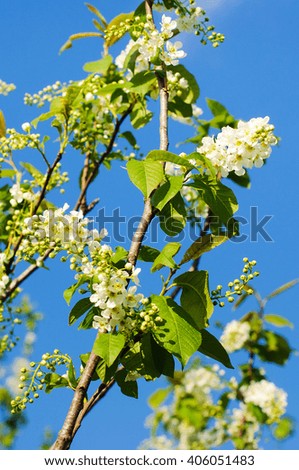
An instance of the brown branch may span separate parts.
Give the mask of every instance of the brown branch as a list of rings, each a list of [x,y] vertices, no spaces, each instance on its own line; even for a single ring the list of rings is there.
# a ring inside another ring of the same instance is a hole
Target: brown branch
[[[87,362],[78,384],[72,400],[71,405],[69,409],[63,425],[58,435],[57,439],[53,445],[51,449],[56,450],[68,450],[72,441],[73,434],[78,416],[83,407],[83,403],[86,396],[86,392],[90,384],[93,375],[98,364],[100,360],[100,357],[91,352],[90,356]]]
[[[77,432],[81,426],[81,424],[83,420],[95,405],[106,395],[110,388],[114,385],[116,379],[112,378],[111,379],[111,380],[105,384],[103,383],[100,385],[96,391],[84,406],[79,414],[74,427],[72,435],[72,439],[74,438]]]
[[[59,152],[56,157],[54,162],[53,163],[48,169],[46,174],[46,178],[42,188],[41,192],[37,201],[32,211],[31,216],[35,215],[37,212],[44,198],[47,191],[48,185],[50,181],[52,175],[57,165],[60,161],[64,153],[60,152]],[[10,261],[7,265],[6,271],[8,275],[12,272],[12,267],[24,236],[25,235],[21,234],[18,239],[16,243],[14,248],[12,257]]]
[[[76,390],[68,413],[62,428],[55,443],[53,444],[52,449],[57,450],[69,449],[72,440],[86,414],[84,406],[84,400],[91,381],[91,378],[98,364],[100,358],[93,353],[91,353],[81,377],[80,381]],[[154,216],[154,208],[152,207],[150,198],[146,198],[144,202],[144,207],[143,214],[132,240],[128,255],[128,261],[135,266],[143,239]],[[168,97],[166,72],[158,70],[156,72],[158,82],[160,99],[160,150],[168,150]],[[105,153],[110,153],[119,128],[122,122],[131,111],[130,107],[124,116],[117,122],[110,144]],[[97,402],[104,396],[100,393],[95,400],[87,403],[87,412],[89,412]],[[145,4],[146,12],[152,16],[152,0],[145,0]],[[87,188],[83,187],[76,205],[79,208]],[[91,182],[97,169],[96,167],[90,175],[87,181]],[[109,388],[104,388],[106,394]],[[101,160],[105,158],[104,153]]]
[[[132,111],[132,107],[131,105],[124,113],[119,120],[117,119],[112,136],[106,149],[103,153],[101,157],[98,161],[94,163],[93,169],[89,173],[87,168],[87,173],[83,180],[82,177],[82,184],[81,191],[75,206],[74,210],[78,210],[81,208],[85,216],[86,212],[82,209],[86,209],[86,193],[89,186],[95,177],[100,166],[111,152],[113,148],[116,138],[122,124],[127,117]],[[85,201],[85,206],[83,205]]]

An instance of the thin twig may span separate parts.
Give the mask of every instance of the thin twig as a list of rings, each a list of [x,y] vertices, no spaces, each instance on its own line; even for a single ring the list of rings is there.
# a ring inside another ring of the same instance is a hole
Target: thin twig
[[[84,207],[82,207],[84,201],[86,202],[86,193],[89,186],[94,179],[100,166],[111,152],[113,148],[115,141],[121,126],[124,121],[131,112],[132,110],[132,106],[129,107],[124,113],[119,120],[117,119],[111,138],[107,147],[98,161],[94,163],[94,166],[91,172],[85,175],[87,176],[82,180],[82,184],[81,191],[75,206],[74,210],[78,210],[81,208],[84,214],[85,215],[84,211],[83,211]]]

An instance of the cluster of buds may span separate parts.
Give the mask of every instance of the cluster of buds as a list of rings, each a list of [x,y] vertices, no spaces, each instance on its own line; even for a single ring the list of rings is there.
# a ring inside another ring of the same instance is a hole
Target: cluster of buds
[[[256,260],[249,261],[247,257],[244,257],[243,260],[244,264],[243,273],[240,278],[235,280],[228,283],[228,289],[223,294],[223,285],[218,285],[211,293],[211,297],[213,301],[214,305],[218,305],[223,308],[225,304],[222,299],[227,299],[227,301],[231,303],[235,301],[235,296],[240,296],[243,294],[250,295],[254,293],[253,289],[248,286],[248,283],[260,274],[258,271],[253,271],[253,269],[256,264]]]
[[[30,363],[30,368],[23,367],[20,372],[19,383],[18,387],[21,391],[21,395],[17,395],[11,402],[11,410],[12,414],[25,410],[27,405],[33,403],[35,399],[39,399],[39,392],[46,389],[46,388],[51,389],[51,374],[56,373],[57,367],[64,365],[68,368],[72,362],[70,356],[63,354],[56,348],[52,353],[47,353],[43,354],[41,361],[37,363],[33,362]],[[55,378],[57,386],[59,381],[68,380],[63,376],[56,375]]]

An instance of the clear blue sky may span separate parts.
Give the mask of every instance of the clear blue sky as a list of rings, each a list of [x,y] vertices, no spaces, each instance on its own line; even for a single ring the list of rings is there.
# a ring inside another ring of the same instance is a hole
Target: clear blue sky
[[[261,275],[256,285],[263,295],[284,283],[298,277],[298,249],[297,245],[298,223],[298,116],[299,50],[296,37],[299,9],[298,0],[205,0],[199,5],[206,8],[217,31],[225,33],[226,42],[216,50],[195,44],[196,38],[190,37],[185,46],[188,56],[183,62],[197,76],[201,89],[201,97],[198,104],[206,110],[204,98],[209,97],[222,102],[236,118],[248,118],[269,115],[276,128],[276,134],[283,139],[264,168],[252,171],[252,190],[236,189],[240,207],[239,214],[248,218],[251,206],[258,206],[259,216],[274,215],[267,227],[274,242],[257,241],[239,244],[229,243],[203,258],[202,267],[211,271],[211,286],[227,282],[239,275],[243,256],[257,259]],[[100,46],[95,38],[76,42],[73,49],[59,56],[58,50],[71,33],[92,30],[91,17],[81,0],[70,0],[41,2],[37,0],[12,0],[1,5],[0,28],[0,79],[17,84],[17,90],[7,98],[0,97],[0,108],[4,110],[8,127],[17,127],[35,117],[39,111],[22,106],[24,92],[34,92],[58,80],[64,81],[82,79],[85,75],[82,64],[99,58]],[[144,429],[144,419],[150,413],[146,401],[148,396],[160,383],[140,385],[140,397],[138,401],[121,396],[116,386],[86,420],[73,445],[73,449],[135,449],[148,432]],[[53,296],[52,291],[59,292],[72,283],[72,275],[67,266],[53,262],[53,275],[43,270],[28,281],[26,290],[46,318],[39,328],[39,336],[35,352],[38,358],[42,353],[58,348],[76,358],[80,353],[89,351],[95,332],[79,332],[67,326],[68,310],[61,295]],[[22,432],[17,442],[17,449],[35,449],[40,444],[44,427],[48,423],[55,432],[59,429],[71,398],[71,392],[59,390],[40,398],[29,411],[30,423]],[[111,210],[118,204],[127,215],[141,213],[142,201],[134,187],[127,189],[127,175],[117,166],[112,174],[104,173],[91,192],[101,197],[101,205]],[[289,393],[289,413],[299,421],[298,395],[299,391],[298,357],[294,356],[285,368],[271,368],[270,378]],[[298,349],[298,287],[272,301],[269,313],[285,314],[295,325],[295,330],[286,332],[292,345]],[[136,7],[140,1],[93,1],[109,20],[125,6],[128,10]],[[186,137],[188,128],[170,123],[170,150],[175,151],[175,143]],[[154,125],[149,134],[140,133],[145,150],[149,150],[153,144]],[[230,320],[234,315],[227,309],[215,312],[215,320]],[[299,449],[298,433],[285,444],[281,444],[280,448]],[[155,284],[147,278],[142,282],[144,292],[148,294]],[[73,203],[74,186],[59,201]],[[263,446],[272,449],[275,444],[271,441]],[[69,151],[68,158],[75,158],[74,152]],[[69,166],[79,167],[76,161]],[[249,234],[247,226],[244,231]]]

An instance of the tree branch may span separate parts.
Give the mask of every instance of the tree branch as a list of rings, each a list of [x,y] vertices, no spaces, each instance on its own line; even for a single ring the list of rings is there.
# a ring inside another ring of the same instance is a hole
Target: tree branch
[[[69,449],[72,440],[83,419],[86,414],[84,410],[84,399],[90,384],[91,378],[98,364],[100,358],[93,353],[91,353],[76,390],[68,413],[62,428],[55,443],[53,444],[52,449],[56,450]],[[156,74],[158,82],[160,99],[160,122],[159,126],[160,132],[160,150],[168,150],[168,103],[167,80],[166,73],[162,70],[156,70]],[[136,231],[133,237],[128,256],[128,261],[135,266],[143,239],[154,216],[154,208],[152,207],[150,198],[146,198],[144,202],[144,208],[142,216]],[[146,13],[152,16],[152,0],[145,0]],[[119,127],[122,121],[120,119],[115,128],[114,133],[110,142],[112,148]],[[88,407],[88,411],[104,396],[100,393],[96,400],[89,403]],[[79,207],[86,191],[83,187],[76,206]],[[90,183],[93,178],[93,174],[97,169],[89,177]],[[126,115],[128,115],[131,111],[130,107]],[[121,119],[124,120],[126,116],[124,114]],[[108,389],[104,388],[106,394]],[[103,154],[102,159],[106,157]]]

